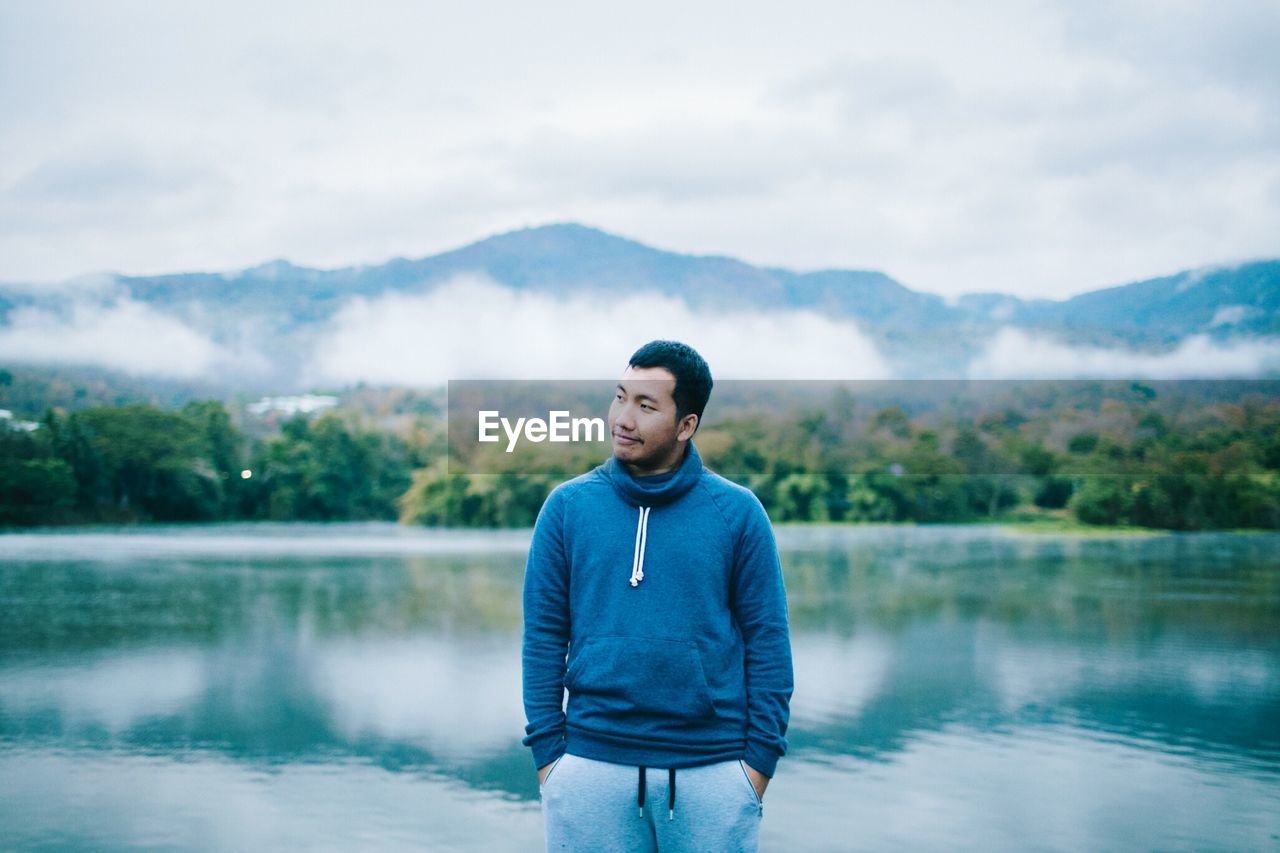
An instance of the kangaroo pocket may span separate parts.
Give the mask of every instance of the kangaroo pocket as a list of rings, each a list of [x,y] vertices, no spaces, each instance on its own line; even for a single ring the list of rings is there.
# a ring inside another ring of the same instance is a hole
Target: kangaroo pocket
[[[645,638],[604,637],[587,639],[566,672],[566,685],[570,694],[571,717],[576,710],[584,723],[592,718],[614,719],[636,715],[653,720],[705,721],[716,715],[699,651],[694,644],[682,641]]]

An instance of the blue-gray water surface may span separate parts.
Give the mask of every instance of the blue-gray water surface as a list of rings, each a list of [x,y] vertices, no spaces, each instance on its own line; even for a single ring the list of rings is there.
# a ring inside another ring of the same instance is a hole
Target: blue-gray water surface
[[[532,760],[521,744],[520,588],[528,531],[433,531],[371,525],[245,525],[44,531],[0,535],[0,849],[331,850],[540,850],[541,818]],[[781,851],[937,849],[1017,850],[1275,849],[1280,846],[1280,536],[1260,534],[1105,536],[1015,533],[988,527],[778,527],[791,616],[796,678],[787,755],[766,795],[761,849]]]

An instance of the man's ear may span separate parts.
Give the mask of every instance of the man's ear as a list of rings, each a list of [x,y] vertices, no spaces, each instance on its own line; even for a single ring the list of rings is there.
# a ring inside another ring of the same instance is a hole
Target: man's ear
[[[698,415],[692,413],[685,416],[681,421],[677,436],[677,440],[688,440],[695,433],[699,420]]]

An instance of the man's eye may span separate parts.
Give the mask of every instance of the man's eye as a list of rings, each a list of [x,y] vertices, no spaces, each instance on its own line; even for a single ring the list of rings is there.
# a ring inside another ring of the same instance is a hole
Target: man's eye
[[[641,406],[642,410],[647,410],[645,411],[651,410],[652,407],[647,404],[642,404]]]

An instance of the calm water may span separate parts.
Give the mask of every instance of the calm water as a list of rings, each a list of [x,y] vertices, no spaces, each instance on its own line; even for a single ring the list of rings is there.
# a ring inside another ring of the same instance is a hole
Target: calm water
[[[523,748],[519,669],[520,583],[528,532],[413,532],[392,525],[266,525],[0,535],[0,849],[387,850],[539,850],[541,823],[531,759]],[[797,681],[788,755],[767,795],[762,840],[766,851],[930,849],[1275,849],[1280,846],[1280,536],[1198,535],[1110,538],[1013,534],[985,528],[779,528],[791,610]]]

